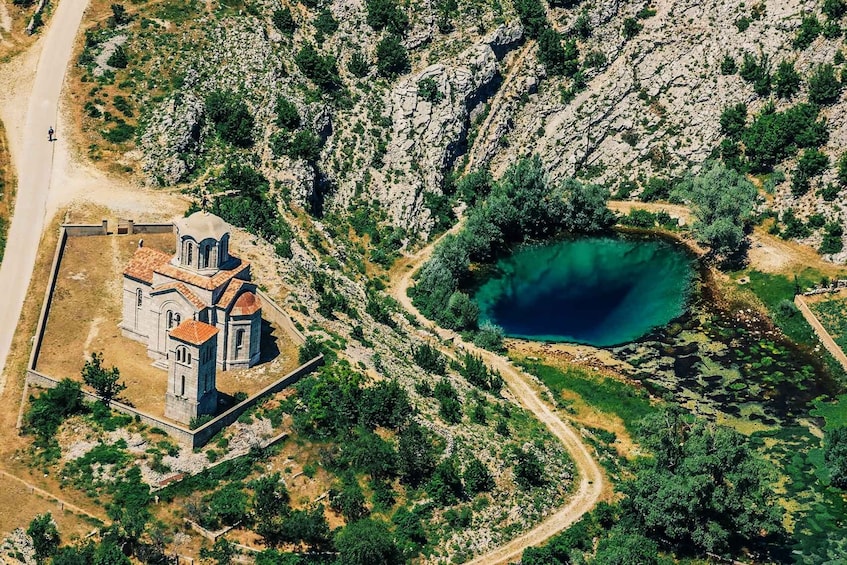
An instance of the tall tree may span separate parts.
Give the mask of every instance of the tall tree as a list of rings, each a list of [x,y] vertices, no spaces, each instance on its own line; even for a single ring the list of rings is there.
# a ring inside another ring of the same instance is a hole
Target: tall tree
[[[126,389],[126,385],[120,381],[120,373],[117,367],[107,369],[102,366],[103,360],[103,353],[93,352],[91,359],[86,361],[81,372],[84,383],[93,388],[96,392],[103,400],[107,404],[121,392]]]

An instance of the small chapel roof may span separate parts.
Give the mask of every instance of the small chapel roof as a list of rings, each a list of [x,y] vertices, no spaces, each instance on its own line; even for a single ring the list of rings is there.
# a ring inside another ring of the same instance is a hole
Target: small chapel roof
[[[238,260],[238,263],[230,269],[224,270],[220,270],[210,277],[195,273],[189,271],[169,263],[160,264],[155,268],[155,272],[176,280],[182,281],[191,285],[207,290],[213,290],[218,288],[230,279],[235,277],[249,267],[249,262],[242,260]]]
[[[218,328],[205,323],[194,320],[186,320],[170,331],[170,336],[176,339],[195,345],[201,345],[207,342],[219,332]]]
[[[233,279],[221,295],[216,305],[216,306],[225,310],[233,303],[242,287],[247,282],[240,279]]]
[[[208,305],[196,295],[181,282],[175,282],[159,285],[152,289],[151,294],[155,294],[173,289],[179,293],[194,306],[199,310],[207,307]]]
[[[249,291],[240,295],[236,301],[231,311],[231,315],[240,316],[250,315],[261,309],[261,302],[255,293]]]
[[[152,285],[153,274],[156,269],[165,264],[171,259],[171,255],[165,253],[155,249],[146,247],[139,247],[136,250],[129,264],[124,271],[124,275]]]
[[[199,242],[210,238],[219,240],[230,231],[230,226],[219,217],[206,211],[198,211],[185,218],[181,218],[175,222],[179,231],[180,237],[188,235]]]

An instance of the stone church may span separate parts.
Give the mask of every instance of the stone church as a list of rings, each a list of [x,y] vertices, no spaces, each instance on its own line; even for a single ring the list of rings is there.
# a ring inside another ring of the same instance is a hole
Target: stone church
[[[165,416],[183,423],[204,414],[213,414],[217,409],[216,370],[251,367],[260,360],[261,304],[251,279],[249,263],[229,254],[229,225],[215,215],[202,211],[175,222],[176,252],[173,256],[140,244],[123,275],[123,318],[120,325],[123,335],[144,343],[154,365],[168,371]]]

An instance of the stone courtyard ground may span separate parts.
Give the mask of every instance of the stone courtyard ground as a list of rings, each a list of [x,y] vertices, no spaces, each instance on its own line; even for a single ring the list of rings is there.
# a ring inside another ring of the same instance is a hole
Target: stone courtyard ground
[[[152,247],[170,253],[174,253],[174,236],[169,234],[120,235],[76,237],[68,238],[58,277],[36,370],[54,378],[68,377],[81,380],[80,372],[86,359],[94,352],[103,352],[105,366],[117,366],[127,387],[120,397],[140,410],[163,418],[167,372],[152,366],[144,344],[124,337],[118,325],[121,319],[122,272],[137,247],[139,238],[143,238],[145,247]],[[263,320],[262,345],[262,361],[254,368],[217,372],[217,389],[230,396],[240,391],[251,395],[280,378],[298,366],[298,347],[295,341],[279,327]]]

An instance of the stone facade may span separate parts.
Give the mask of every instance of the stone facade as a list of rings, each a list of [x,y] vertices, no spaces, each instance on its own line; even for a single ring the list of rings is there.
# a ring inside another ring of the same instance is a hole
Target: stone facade
[[[155,366],[169,370],[167,408],[174,419],[185,422],[201,414],[214,412],[217,400],[212,370],[211,389],[206,388],[208,363],[220,370],[249,367],[259,362],[261,330],[261,301],[256,295],[256,286],[250,282],[250,264],[229,253],[229,227],[222,219],[206,212],[198,212],[176,222],[176,254],[172,256],[140,245],[124,272],[123,287],[123,318],[120,325],[123,335],[144,343]],[[193,343],[178,336],[193,338],[206,336],[207,341]],[[181,363],[184,354],[194,360],[203,358],[203,362]]]

